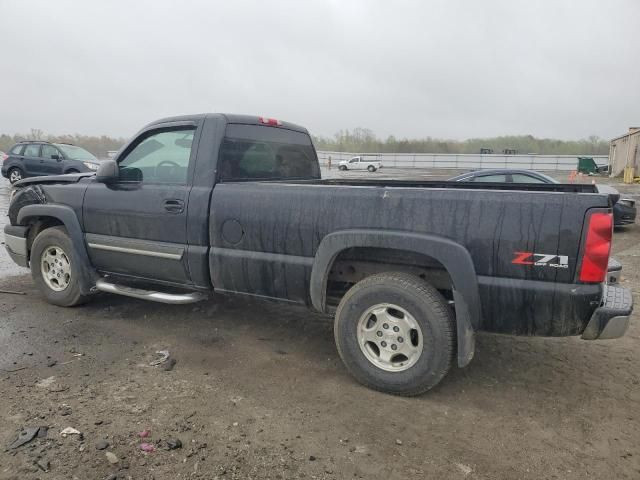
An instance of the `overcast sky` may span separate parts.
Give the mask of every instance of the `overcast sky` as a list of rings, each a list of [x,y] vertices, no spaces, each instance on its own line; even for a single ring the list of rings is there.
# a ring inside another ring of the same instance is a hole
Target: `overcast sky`
[[[465,138],[511,134],[528,134],[569,139],[597,135],[607,138],[624,133],[629,125],[640,125],[640,0],[564,0],[532,1],[498,0],[378,1],[367,0],[145,1],[62,1],[0,0],[0,59],[0,132],[13,133],[39,128],[49,133],[107,134],[128,137],[147,122],[168,115],[212,111],[267,115],[302,124],[318,135],[330,135],[343,128],[367,127],[380,136]]]

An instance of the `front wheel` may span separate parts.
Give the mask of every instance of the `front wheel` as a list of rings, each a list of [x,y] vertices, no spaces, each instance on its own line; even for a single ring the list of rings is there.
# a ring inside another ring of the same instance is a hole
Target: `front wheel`
[[[48,302],[56,305],[68,307],[78,305],[86,301],[87,297],[81,294],[80,284],[81,280],[80,272],[73,248],[72,242],[64,228],[59,226],[46,229],[37,235],[32,246],[30,259],[32,277],[36,285],[43,294]]]
[[[339,165],[339,170],[344,171],[348,170],[347,169],[347,167],[343,165],[341,165],[340,167]]]
[[[8,178],[11,184],[13,184],[23,179],[24,177],[23,173],[21,169],[17,167],[12,167],[8,172]]]
[[[376,167],[372,165],[369,165],[367,168],[368,171],[372,173],[376,171]]]
[[[455,319],[445,300],[437,290],[417,276],[401,273],[384,273],[368,277],[355,285],[345,295],[338,306],[334,327],[334,335],[339,354],[350,373],[365,386],[384,392],[408,396],[421,394],[436,386],[448,372],[452,364],[455,344]]]

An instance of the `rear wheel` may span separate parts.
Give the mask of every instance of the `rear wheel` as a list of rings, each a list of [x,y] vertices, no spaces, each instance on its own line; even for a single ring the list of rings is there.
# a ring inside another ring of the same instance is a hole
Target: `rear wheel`
[[[30,257],[32,277],[36,285],[44,295],[48,302],[60,306],[74,306],[85,302],[88,298],[80,293],[80,285],[81,279],[71,240],[63,227],[58,226],[43,230],[36,237],[33,244]]]
[[[455,319],[445,300],[436,289],[418,277],[402,273],[385,273],[371,276],[359,282],[347,292],[338,306],[334,327],[335,339],[339,354],[350,373],[363,384],[376,390],[403,395],[417,395],[425,392],[437,385],[450,369],[453,360],[455,341]]]
[[[375,166],[371,165],[370,164],[367,168],[368,171],[371,172],[375,172],[376,170]]]
[[[13,184],[20,180],[24,179],[24,175],[21,169],[17,167],[12,167],[8,172],[8,178],[11,184]]]

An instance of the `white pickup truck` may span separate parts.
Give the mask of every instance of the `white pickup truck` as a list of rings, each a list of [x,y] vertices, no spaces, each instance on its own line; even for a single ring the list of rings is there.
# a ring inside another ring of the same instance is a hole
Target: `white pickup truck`
[[[356,156],[348,160],[340,161],[339,166],[339,170],[345,171],[346,170],[355,170],[359,169],[362,170],[366,169],[370,172],[374,172],[379,169],[383,166],[381,161],[375,157],[370,159],[363,156]]]

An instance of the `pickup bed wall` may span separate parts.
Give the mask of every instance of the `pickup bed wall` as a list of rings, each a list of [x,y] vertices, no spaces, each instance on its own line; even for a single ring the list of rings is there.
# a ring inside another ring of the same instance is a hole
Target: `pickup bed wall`
[[[315,254],[322,239],[331,232],[352,229],[381,229],[438,235],[459,243],[470,252],[482,291],[483,329],[508,333],[548,335],[579,334],[601,294],[601,286],[579,286],[590,294],[581,302],[566,302],[572,293],[584,219],[588,208],[608,206],[607,196],[597,194],[566,194],[554,192],[448,189],[409,187],[348,186],[321,183],[310,184],[240,182],[216,185],[211,200],[210,238],[213,246],[211,272],[215,287],[308,303],[308,283]],[[557,257],[540,266],[513,263],[518,251],[566,257],[566,267],[558,266],[561,262]],[[241,237],[225,238],[231,224]],[[546,303],[549,307],[531,308],[531,301]],[[561,322],[560,315],[569,316]]]

